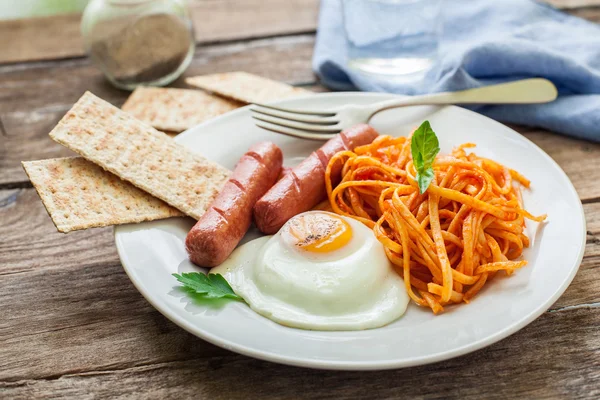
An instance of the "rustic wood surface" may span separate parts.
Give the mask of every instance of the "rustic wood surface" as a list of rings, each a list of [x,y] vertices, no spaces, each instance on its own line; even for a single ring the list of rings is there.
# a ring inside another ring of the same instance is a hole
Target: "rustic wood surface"
[[[540,130],[515,127],[554,158],[568,174],[584,203],[588,232],[585,256],[576,278],[562,297],[540,318],[516,334],[485,349],[450,361],[416,368],[370,373],[320,371],[281,366],[248,358],[215,347],[183,331],[154,310],[134,288],[121,267],[114,244],[112,227],[64,234],[57,233],[38,198],[21,169],[20,161],[70,154],[47,137],[49,130],[86,89],[120,106],[129,93],[112,88],[81,53],[77,15],[34,20],[0,22],[0,38],[11,37],[11,43],[0,39],[0,91],[0,316],[0,399],[138,397],[163,399],[192,397],[221,399],[254,398],[461,398],[465,399],[546,398],[600,398],[600,146]],[[317,6],[317,0],[195,0],[193,10],[200,45],[186,75],[242,70],[322,91],[311,72],[311,61]],[[555,0],[551,3],[589,20],[600,21],[600,0]],[[174,86],[185,87],[182,78]]]
[[[195,39],[199,43],[206,43],[228,41],[268,36],[297,34],[303,32],[313,32],[316,27],[316,18],[319,0],[194,0],[189,0],[190,16],[194,24]],[[10,63],[78,57],[84,55],[84,45],[80,33],[80,13],[66,15],[15,20],[0,21],[0,38],[12,38],[0,41],[0,63]]]

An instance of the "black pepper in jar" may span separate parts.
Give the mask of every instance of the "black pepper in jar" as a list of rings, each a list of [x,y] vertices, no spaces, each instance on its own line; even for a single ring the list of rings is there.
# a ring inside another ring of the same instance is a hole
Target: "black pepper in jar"
[[[163,0],[95,0],[87,7],[82,27],[89,54],[93,61],[117,87],[131,89],[141,85],[166,85],[178,77],[190,62],[194,49],[193,31],[187,13],[166,12]],[[103,3],[104,7],[115,8],[121,13],[109,12],[110,18],[94,18],[102,15],[87,15],[89,7],[99,7],[93,3]],[[173,0],[174,4],[180,2]]]

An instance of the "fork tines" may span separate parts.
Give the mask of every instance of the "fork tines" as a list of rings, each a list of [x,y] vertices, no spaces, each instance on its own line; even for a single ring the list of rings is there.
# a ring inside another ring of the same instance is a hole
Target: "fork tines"
[[[256,125],[262,128],[279,133],[307,139],[320,140],[325,140],[341,132],[340,122],[335,113],[316,110],[296,110],[260,104],[254,104],[251,108],[253,118],[257,120]]]

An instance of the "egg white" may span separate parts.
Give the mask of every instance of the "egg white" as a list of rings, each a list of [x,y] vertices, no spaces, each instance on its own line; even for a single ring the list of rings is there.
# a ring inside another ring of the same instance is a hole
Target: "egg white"
[[[359,330],[381,327],[397,319],[405,312],[409,299],[402,280],[393,269],[381,245],[368,227],[353,219],[342,217],[349,223],[353,233],[351,240],[343,248],[327,253],[313,253],[288,245],[281,237],[281,231],[274,235],[258,238],[241,246],[220,266],[212,269],[210,273],[220,273],[226,278],[236,293],[243,297],[254,311],[280,324],[303,329],[324,330]]]

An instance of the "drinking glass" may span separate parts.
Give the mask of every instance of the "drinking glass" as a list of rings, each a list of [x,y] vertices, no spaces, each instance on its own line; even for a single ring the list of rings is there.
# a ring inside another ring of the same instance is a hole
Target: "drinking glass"
[[[348,64],[352,68],[366,74],[387,79],[414,79],[429,70],[437,58],[438,48],[442,25],[441,18],[441,0],[342,0],[343,9],[344,29],[347,41]]]

